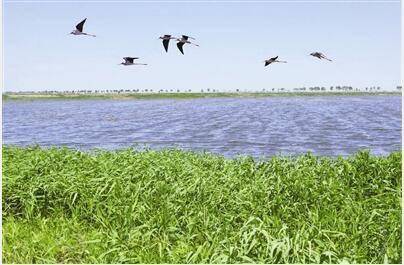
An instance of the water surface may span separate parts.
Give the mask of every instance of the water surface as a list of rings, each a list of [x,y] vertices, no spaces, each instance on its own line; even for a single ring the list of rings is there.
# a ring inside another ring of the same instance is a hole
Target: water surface
[[[315,96],[311,97],[226,98],[220,98],[181,100],[176,99],[152,100],[53,100],[9,101],[3,102],[3,144],[24,145],[38,144],[42,146],[67,146],[85,150],[95,148],[114,149],[137,145],[153,148],[178,147],[183,149],[204,150],[229,156],[246,154],[258,157],[280,154],[301,154],[309,151],[315,154],[332,156],[352,154],[361,149],[370,149],[373,154],[384,155],[392,151],[401,150],[401,96]]]

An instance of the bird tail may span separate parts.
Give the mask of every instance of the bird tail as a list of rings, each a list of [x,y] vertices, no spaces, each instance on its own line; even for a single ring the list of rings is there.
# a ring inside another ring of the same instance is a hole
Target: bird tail
[[[333,60],[326,58],[325,57],[326,60],[331,61]]]
[[[287,63],[287,61],[276,61],[282,63]]]

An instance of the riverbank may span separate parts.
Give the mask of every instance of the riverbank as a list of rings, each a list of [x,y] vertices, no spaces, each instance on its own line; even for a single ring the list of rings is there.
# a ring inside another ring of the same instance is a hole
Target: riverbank
[[[102,93],[82,94],[54,93],[50,94],[40,93],[29,94],[21,93],[3,93],[2,100],[25,100],[66,99],[115,99],[119,100],[132,99],[183,99],[206,98],[244,98],[267,97],[278,97],[301,96],[357,96],[392,95],[401,95],[401,92],[275,92],[249,93],[245,92],[235,93],[208,93],[193,93],[188,93]]]
[[[307,155],[295,157],[274,157],[267,161],[255,161],[249,158],[226,159],[222,156],[174,150],[150,151],[137,151],[131,150],[82,152],[66,149],[42,149],[38,147],[23,148],[3,146],[3,263],[246,263],[339,263],[345,261],[352,263],[401,263],[401,152],[395,152],[386,157],[377,157],[363,151],[347,158],[330,158]]]

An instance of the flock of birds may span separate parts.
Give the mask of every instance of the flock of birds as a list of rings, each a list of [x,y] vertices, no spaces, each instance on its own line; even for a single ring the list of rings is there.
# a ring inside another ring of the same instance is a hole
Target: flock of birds
[[[166,34],[158,38],[162,40],[165,51],[168,52],[169,44],[170,40],[172,39],[177,41],[177,46],[180,52],[184,55],[183,46],[186,44],[191,44],[199,47],[199,45],[194,43],[190,41],[190,39],[195,40],[195,39],[186,35],[182,35],[180,39],[171,35]],[[76,25],[76,29],[69,34],[78,35],[85,35],[89,36],[96,37],[96,35],[90,34],[83,32],[84,23],[86,22],[86,18]],[[140,58],[138,57],[123,57],[124,61],[118,65],[126,65],[124,66],[133,65],[148,65],[143,63],[136,63],[133,61]],[[274,63],[288,63],[285,61],[278,60],[278,56],[264,60],[265,66]],[[309,55],[317,58],[321,60],[324,59],[329,61],[333,61],[326,57],[323,53],[319,52],[313,52]]]

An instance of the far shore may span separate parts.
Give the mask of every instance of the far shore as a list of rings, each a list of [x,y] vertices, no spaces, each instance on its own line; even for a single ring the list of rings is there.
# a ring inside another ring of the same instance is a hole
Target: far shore
[[[191,92],[185,93],[181,92],[177,93],[91,93],[87,94],[83,93],[24,93],[15,93],[9,92],[3,93],[2,98],[4,100],[47,100],[56,99],[60,100],[77,99],[114,99],[118,100],[141,99],[184,99],[207,98],[247,98],[270,97],[310,96],[364,96],[387,95],[402,95],[401,91],[388,91],[366,92],[362,91],[336,92],[327,91],[325,92],[215,92],[197,93]]]

